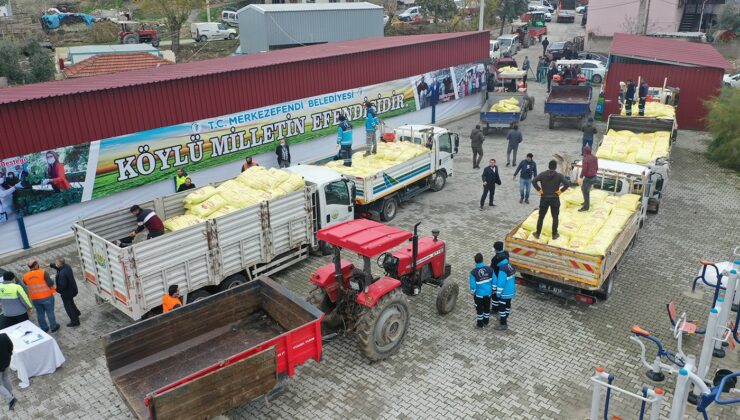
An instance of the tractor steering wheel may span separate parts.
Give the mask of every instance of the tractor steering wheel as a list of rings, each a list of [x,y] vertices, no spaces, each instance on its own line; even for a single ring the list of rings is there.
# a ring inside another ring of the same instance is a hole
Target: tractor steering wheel
[[[385,264],[387,261],[392,255],[388,252],[383,252],[385,253],[380,254],[377,259],[377,265],[381,268],[385,269]]]

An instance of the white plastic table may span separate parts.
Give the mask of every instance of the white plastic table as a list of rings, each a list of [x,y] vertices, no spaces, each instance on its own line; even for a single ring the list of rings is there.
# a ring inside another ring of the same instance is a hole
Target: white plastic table
[[[33,377],[52,373],[66,361],[55,339],[30,321],[26,321],[4,329],[0,332],[7,334],[13,343],[14,348],[10,365],[11,369],[16,371],[20,382],[19,387],[24,388],[30,386],[30,378]]]

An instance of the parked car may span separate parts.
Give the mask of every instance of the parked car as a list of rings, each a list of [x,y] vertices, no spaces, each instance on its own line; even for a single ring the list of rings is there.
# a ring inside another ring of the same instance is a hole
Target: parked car
[[[724,75],[723,80],[724,85],[730,87],[740,87],[740,72],[729,74]]]
[[[558,60],[555,64],[559,66],[564,65],[578,65],[586,77],[588,81],[598,84],[604,80],[607,70],[604,64],[597,60],[586,60],[575,59],[571,60]]]
[[[199,42],[204,42],[219,39],[235,39],[237,36],[237,31],[232,28],[228,28],[226,24],[213,22],[201,22],[197,23],[191,23],[190,33],[193,39]]]
[[[500,46],[498,42],[494,40],[490,40],[489,43],[489,57],[493,60],[500,58],[501,58],[501,51]]]
[[[400,21],[409,22],[422,17],[421,12],[421,8],[417,6],[413,6],[415,7],[410,7],[400,14],[399,13],[398,17]]]
[[[569,41],[557,41],[559,42],[554,42],[548,45],[547,52],[552,53],[553,60],[566,59],[572,59],[577,57],[577,53],[574,46],[573,42]]]
[[[550,22],[552,19],[552,13],[549,8],[545,6],[529,5],[528,10],[528,12],[536,12],[543,13],[545,18],[545,22]]]
[[[545,7],[548,12],[553,13],[555,9],[549,1],[545,0],[533,0],[535,1],[530,1],[528,5],[530,7],[534,6],[539,7]]]
[[[235,10],[231,9],[224,9],[221,13],[221,18],[223,22],[230,26],[238,26],[237,12]]]
[[[506,34],[497,38],[496,41],[498,42],[501,49],[501,56],[514,56],[518,51],[520,44],[518,41],[518,34]]]
[[[599,61],[604,65],[606,65],[608,61],[608,57],[604,54],[599,53],[587,52],[584,52],[586,51],[578,53],[577,59],[582,60],[595,60]]]
[[[577,12],[575,13],[581,14],[586,13],[587,9],[587,6],[577,6],[575,10]]]

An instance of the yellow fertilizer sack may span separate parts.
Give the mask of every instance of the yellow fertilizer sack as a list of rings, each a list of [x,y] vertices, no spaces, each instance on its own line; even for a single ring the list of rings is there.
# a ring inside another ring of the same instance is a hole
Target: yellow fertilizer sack
[[[528,239],[530,234],[528,231],[522,228],[521,228],[517,230],[517,231],[513,236],[514,238],[521,239]]]
[[[569,236],[559,232],[559,237],[556,239],[551,239],[548,244],[552,246],[554,246],[567,249],[569,245],[570,240]]]
[[[305,182],[301,176],[297,174],[291,174],[284,182],[279,185],[277,189],[287,194],[293,192],[301,190],[305,187]]]
[[[643,143],[642,139],[637,136],[633,136],[629,138],[628,143],[628,153],[637,152],[642,147]]]
[[[560,221],[558,229],[559,233],[562,236],[566,235],[570,237],[578,233],[580,226],[575,220],[568,220],[566,221]]]
[[[621,231],[621,228],[615,228],[606,224],[597,234],[594,238],[594,241],[598,239],[606,242],[609,244],[611,244]]]
[[[654,150],[654,142],[643,142],[643,146],[637,152],[635,156],[635,162],[644,164],[651,162]]]
[[[216,189],[211,186],[206,186],[196,190],[185,197],[183,201],[186,206],[189,207],[202,202],[208,199],[213,195],[217,193]]]
[[[202,219],[206,219],[212,213],[227,204],[226,200],[225,200],[218,194],[214,194],[209,198],[201,203],[195,205],[190,208],[190,213]]]
[[[211,213],[207,218],[208,220],[213,219],[233,212],[239,210],[237,207],[227,204],[217,210]]]
[[[584,247],[583,252],[588,254],[597,256],[604,255],[610,246],[610,242],[607,242],[599,238],[595,238],[595,239],[591,241],[588,245]]]
[[[204,220],[190,214],[183,214],[185,215],[175,216],[165,220],[163,223],[166,230],[170,232],[174,232],[200,223]]]
[[[621,208],[615,208],[611,213],[607,219],[605,226],[614,229],[621,229],[627,221],[631,216],[633,212],[629,210]]]
[[[624,161],[624,162],[631,163],[637,163],[636,158],[637,153],[635,152],[629,152],[626,157]]]
[[[584,248],[587,246],[588,242],[578,238],[571,238],[568,244],[567,248],[573,251],[579,252],[583,252]]]
[[[597,158],[611,160],[612,156],[613,144],[609,143],[611,144],[606,145],[602,143],[602,144],[597,150],[595,155]]]
[[[570,188],[560,195],[560,199],[570,205],[579,205],[579,206],[583,204],[583,196],[580,190],[574,188]]]
[[[550,235],[549,235],[544,232],[544,227],[539,239],[534,237],[534,235],[532,235],[527,239],[531,241],[542,244],[548,244],[551,240],[551,239]]]
[[[625,194],[620,196],[616,207],[633,211],[636,210],[639,205],[640,201],[640,196],[636,194]]]
[[[536,231],[536,226],[538,218],[538,210],[535,210],[535,211],[531,213],[523,223],[522,228],[530,232],[532,232]]]

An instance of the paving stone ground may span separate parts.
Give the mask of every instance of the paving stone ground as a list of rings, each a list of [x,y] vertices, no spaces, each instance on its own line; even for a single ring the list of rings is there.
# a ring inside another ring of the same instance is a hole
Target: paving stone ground
[[[585,306],[518,287],[508,332],[473,329],[474,312],[470,296],[462,292],[457,308],[447,316],[438,316],[434,308],[436,290],[430,286],[409,300],[412,315],[410,329],[399,353],[386,361],[370,364],[359,355],[353,335],[343,336],[325,344],[321,363],[310,362],[299,368],[283,394],[269,401],[260,399],[225,414],[232,419],[314,418],[319,419],[432,418],[587,419],[591,394],[589,378],[597,364],[616,376],[617,385],[636,392],[644,385],[650,385],[639,362],[637,346],[629,340],[629,328],[636,323],[649,330],[675,350],[664,305],[672,300],[703,324],[710,300],[691,297],[688,292],[700,258],[722,261],[730,259],[733,248],[739,245],[740,184],[736,174],[723,170],[705,159],[703,152],[709,139],[706,133],[681,131],[672,152],[672,170],[668,189],[658,215],[650,216],[636,243],[623,260],[611,299],[593,306]],[[447,242],[447,257],[453,268],[452,278],[464,292],[474,253],[481,252],[489,259],[494,241],[499,240],[537,205],[536,197],[529,206],[518,204],[518,183],[510,179],[514,169],[505,167],[505,141],[502,133],[489,135],[484,145],[485,158],[497,158],[504,183],[496,191],[496,207],[479,212],[480,172],[472,169],[468,135],[478,118],[473,116],[447,126],[463,134],[460,152],[455,158],[456,174],[441,193],[425,193],[403,207],[392,224],[408,229],[421,220],[421,232],[428,234],[433,227],[441,229],[441,238]],[[80,329],[63,328],[55,335],[68,362],[53,375],[33,378],[31,387],[16,391],[19,401],[12,415],[0,405],[0,418],[27,419],[126,419],[132,416],[115,390],[106,370],[99,336],[131,323],[127,318],[107,304],[97,304],[91,292],[83,287],[77,300],[83,315]],[[520,159],[532,151],[540,169],[554,153],[577,153],[581,143],[574,127],[549,130],[543,112],[544,88],[533,84],[529,88],[537,98],[537,106],[521,126],[525,139],[519,150]],[[314,257],[274,276],[276,280],[302,295],[310,289],[308,274],[327,260]],[[638,402],[615,395],[611,413],[626,419],[637,418]],[[81,280],[76,248],[71,244],[37,257],[47,262],[57,255],[65,255]],[[738,370],[740,362],[737,351],[713,363],[711,372],[720,367]],[[740,418],[739,409],[713,407],[709,413],[716,419]],[[695,336],[685,339],[685,352],[698,355],[701,340]],[[674,379],[660,385],[669,393],[662,413],[667,419]],[[55,312],[63,326],[68,321],[59,301]],[[3,267],[23,274],[23,260]],[[690,418],[699,418],[691,407],[687,409]]]

